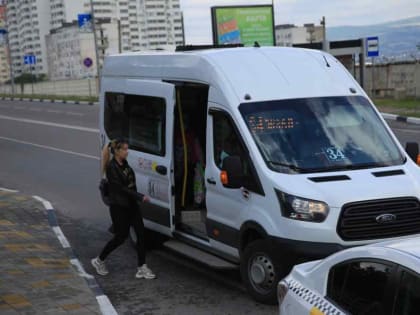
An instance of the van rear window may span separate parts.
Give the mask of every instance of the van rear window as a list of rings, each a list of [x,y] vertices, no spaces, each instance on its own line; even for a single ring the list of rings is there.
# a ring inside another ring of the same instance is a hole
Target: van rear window
[[[119,137],[124,138],[128,140],[130,149],[153,154],[161,156],[165,156],[165,126],[166,106],[164,98],[118,93],[109,93],[105,94],[104,126],[108,137],[112,139]]]

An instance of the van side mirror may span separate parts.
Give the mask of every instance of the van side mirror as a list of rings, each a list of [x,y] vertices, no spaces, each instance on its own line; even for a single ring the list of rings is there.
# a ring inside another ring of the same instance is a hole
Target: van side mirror
[[[406,152],[409,156],[416,164],[420,165],[419,146],[419,144],[415,142],[407,142],[406,146],[405,148]]]
[[[224,187],[233,189],[237,189],[243,187],[243,173],[242,162],[239,156],[227,156],[223,161],[222,170],[220,176],[221,181]]]

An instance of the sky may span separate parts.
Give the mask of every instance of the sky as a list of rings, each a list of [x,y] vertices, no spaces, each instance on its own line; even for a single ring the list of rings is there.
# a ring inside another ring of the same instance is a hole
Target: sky
[[[285,24],[289,23],[299,25],[306,23],[312,23],[319,24],[322,16],[326,17],[326,26],[360,25],[367,25],[420,16],[420,0],[274,0],[275,14],[275,24]],[[262,4],[271,4],[271,0],[180,0],[184,16],[186,44],[208,44],[212,42],[211,27],[210,7],[220,5],[239,5]]]

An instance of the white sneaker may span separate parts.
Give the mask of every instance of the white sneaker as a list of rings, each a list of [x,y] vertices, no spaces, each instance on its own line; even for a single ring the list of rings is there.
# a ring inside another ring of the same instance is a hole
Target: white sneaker
[[[91,260],[92,267],[93,266],[96,270],[96,272],[100,275],[104,276],[108,274],[109,273],[105,264],[105,262],[100,260],[99,257],[97,257]]]
[[[155,279],[156,277],[156,276],[146,264],[145,264],[140,267],[139,266],[136,274],[135,277],[141,279],[141,278],[148,279]]]

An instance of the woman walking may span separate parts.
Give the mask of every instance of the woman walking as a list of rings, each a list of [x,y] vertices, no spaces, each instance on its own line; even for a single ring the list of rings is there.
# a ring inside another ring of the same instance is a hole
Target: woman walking
[[[137,238],[137,242],[136,247],[138,259],[138,267],[135,278],[153,279],[156,277],[148,267],[145,262],[145,241],[144,237],[145,233],[141,209],[138,205],[138,201],[143,202],[149,202],[149,197],[137,192],[136,181],[134,172],[127,162],[128,150],[128,143],[122,139],[118,139],[110,142],[108,146],[103,149],[102,154],[102,171],[105,171],[108,184],[108,189],[110,208],[110,213],[114,229],[114,236],[105,246],[99,256],[90,261],[93,266],[99,275],[107,275],[108,271],[104,261],[108,255],[125,241],[129,235],[130,225],[134,228]],[[109,159],[112,152],[113,158]]]

